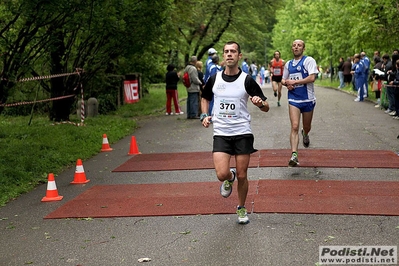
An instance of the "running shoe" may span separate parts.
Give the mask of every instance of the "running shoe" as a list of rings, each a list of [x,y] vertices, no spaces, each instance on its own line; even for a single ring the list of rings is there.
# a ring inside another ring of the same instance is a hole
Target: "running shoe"
[[[274,97],[277,97],[277,93],[278,92],[274,91]]]
[[[231,174],[232,172],[233,178],[230,180],[225,180],[222,184],[220,188],[220,194],[224,197],[226,198],[230,196],[232,192],[232,186],[234,181],[236,177],[236,169],[235,170],[234,168],[230,169]]]
[[[304,147],[307,148],[309,147],[310,142],[309,135],[306,135],[306,137],[304,131],[302,128],[303,143]]]
[[[238,223],[241,224],[245,224],[249,223],[249,219],[247,213],[247,211],[245,207],[237,207],[237,211],[236,212],[238,216]]]
[[[281,106],[279,100],[277,103],[278,108],[279,107]]]
[[[298,159],[297,154],[293,153],[289,161],[289,167],[294,167],[298,165],[299,165],[299,163]]]

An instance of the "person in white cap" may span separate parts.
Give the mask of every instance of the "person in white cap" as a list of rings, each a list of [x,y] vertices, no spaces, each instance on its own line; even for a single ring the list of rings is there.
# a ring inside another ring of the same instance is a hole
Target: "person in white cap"
[[[208,57],[205,64],[205,70],[204,79],[205,83],[206,83],[210,76],[210,69],[212,65],[214,65],[212,61],[212,57],[217,54],[217,52],[214,48],[210,48],[208,51]]]

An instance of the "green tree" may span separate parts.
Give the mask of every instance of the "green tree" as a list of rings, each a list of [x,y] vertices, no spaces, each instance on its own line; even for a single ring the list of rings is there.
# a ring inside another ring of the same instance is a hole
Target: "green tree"
[[[10,92],[15,86],[17,80],[29,74],[34,76],[72,72],[77,68],[84,69],[84,75],[62,77],[40,82],[42,86],[52,97],[68,95],[81,92],[76,89],[78,81],[83,83],[85,88],[91,88],[88,93],[92,96],[100,96],[108,93],[101,82],[107,74],[119,75],[131,72],[151,73],[150,58],[143,58],[143,54],[150,53],[149,48],[162,32],[162,25],[165,21],[171,1],[125,0],[125,1],[109,0],[73,1],[63,0],[52,3],[48,1],[24,1],[6,1],[1,14],[0,48],[3,52],[2,77],[0,84],[1,102],[6,102]],[[68,120],[73,98],[53,102],[50,118],[57,121]]]
[[[346,1],[342,0],[334,1],[321,0],[311,1],[300,1],[286,0],[285,6],[278,11],[276,15],[277,22],[273,30],[273,37],[272,41],[274,49],[281,49],[286,58],[291,57],[290,45],[294,39],[303,39],[306,43],[306,54],[314,56],[317,62],[324,66],[328,66],[332,60],[335,65],[340,56],[345,57],[364,51],[370,56],[374,50],[391,53],[393,49],[397,46],[399,36],[397,26],[399,22],[397,1],[393,0],[384,0],[380,1],[372,0],[362,0]]]
[[[222,51],[222,46],[225,42],[233,39],[241,44],[243,49],[254,53],[254,56],[263,58],[264,44],[267,34],[268,29],[271,29],[271,22],[274,17],[272,12],[267,12],[274,8],[275,2],[271,1],[263,1],[257,0],[253,1],[245,0],[240,1],[234,0],[224,1],[226,0],[206,0],[196,1],[176,0],[174,3],[174,12],[168,29],[173,32],[172,36],[178,40],[172,44],[174,45],[170,50],[176,50],[183,54],[184,62],[187,62],[190,55],[196,55],[199,60],[207,56],[208,48],[215,47],[218,51]],[[264,15],[269,14],[269,16]]]

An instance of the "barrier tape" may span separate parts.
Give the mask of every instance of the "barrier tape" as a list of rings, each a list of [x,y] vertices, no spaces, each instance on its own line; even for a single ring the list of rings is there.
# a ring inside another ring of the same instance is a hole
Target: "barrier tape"
[[[44,76],[39,76],[35,77],[25,78],[19,80],[16,82],[22,82],[38,80],[49,79],[57,77],[61,77],[73,75],[79,74],[79,72],[71,72],[73,73],[56,74]]]
[[[48,79],[73,75],[80,75],[83,71],[83,69],[77,68],[76,67],[76,72],[50,75],[25,78],[19,80],[16,82],[24,82],[38,80]],[[27,101],[15,103],[8,104],[2,103],[4,104],[0,104],[0,107],[8,107],[26,105],[31,104],[51,101],[63,99],[72,97],[76,96],[74,94],[70,95],[69,95],[51,98],[41,100],[31,101]],[[78,126],[84,126],[85,112],[83,87],[81,83],[79,83],[79,85],[81,89],[81,123],[76,123],[68,121],[54,123],[53,125],[60,124],[72,124]],[[7,81],[7,79],[1,78],[1,80]],[[77,86],[74,90],[74,92],[77,88]]]
[[[61,77],[73,75],[80,75],[83,71],[83,69],[77,67],[75,72],[58,74],[49,75],[26,78],[23,78],[16,81],[17,82],[23,82],[37,80],[49,79],[59,77]],[[6,81],[10,81],[7,79],[2,77],[0,80]]]
[[[46,99],[34,101],[32,101],[26,102],[28,101],[15,103],[7,104],[0,104],[0,107],[4,107],[17,106],[31,104],[35,103],[46,102],[50,101],[63,99],[66,98],[74,97],[76,95],[68,95],[64,96],[57,97]]]

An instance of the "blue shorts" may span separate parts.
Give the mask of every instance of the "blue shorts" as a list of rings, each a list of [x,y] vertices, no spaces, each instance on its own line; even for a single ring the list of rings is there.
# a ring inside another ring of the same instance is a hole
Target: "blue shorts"
[[[311,102],[305,102],[301,103],[293,102],[289,102],[290,105],[294,106],[299,109],[301,113],[308,112],[310,112],[314,110],[316,103],[315,101]]]

